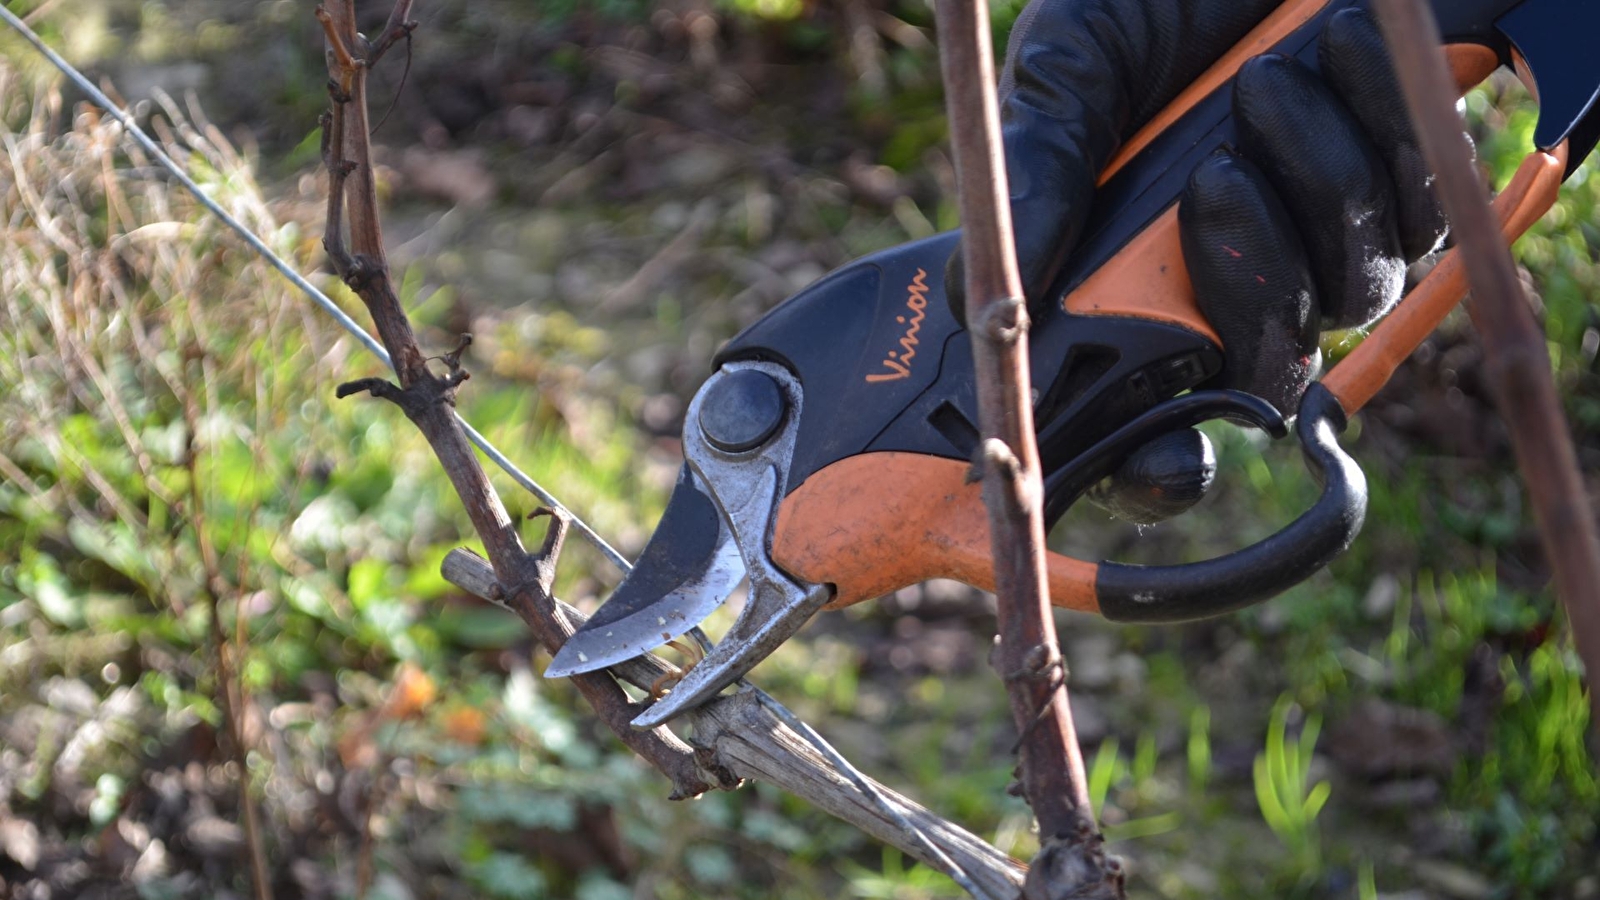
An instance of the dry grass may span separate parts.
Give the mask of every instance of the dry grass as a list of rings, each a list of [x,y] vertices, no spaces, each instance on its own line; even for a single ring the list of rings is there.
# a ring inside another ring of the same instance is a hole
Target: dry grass
[[[227,750],[201,761],[218,776],[203,778],[190,809],[189,849],[206,855],[205,830],[225,850],[244,840],[254,868],[265,871],[252,798],[273,777],[290,778],[294,772],[248,765],[266,723],[234,677],[249,654],[247,618],[236,611],[270,580],[248,548],[285,521],[268,492],[289,496],[315,462],[315,429],[296,448],[271,439],[334,367],[333,337],[180,189],[168,182],[115,123],[65,103],[59,89],[0,66],[0,218],[0,422],[0,465],[6,545],[0,552],[24,601],[5,607],[6,624],[30,636],[0,650],[0,680],[13,713],[33,702],[60,715],[30,726],[26,715],[6,721],[0,783],[41,782],[15,799],[0,790],[0,820],[13,803],[59,795],[74,807],[108,792],[103,778],[134,776],[130,763],[171,749],[139,738],[220,727]],[[296,250],[298,229],[280,226],[254,181],[251,163],[197,112],[164,97],[150,120],[169,154],[186,162],[210,194],[286,253]],[[161,878],[180,868],[148,826],[110,809],[128,853],[91,855],[89,868],[65,865],[49,816],[20,818],[37,847],[22,867],[58,890],[79,891],[103,874]],[[196,695],[192,703],[169,704],[162,718],[138,690],[153,674]],[[59,691],[79,678],[111,688],[75,722]],[[109,624],[149,612],[168,613],[180,634],[165,636]],[[88,753],[51,755],[55,730]],[[216,814],[237,801],[244,833]],[[129,814],[139,807],[138,786],[123,786]],[[285,546],[281,555],[290,568],[311,566]],[[213,507],[226,513],[211,525],[203,517]]]

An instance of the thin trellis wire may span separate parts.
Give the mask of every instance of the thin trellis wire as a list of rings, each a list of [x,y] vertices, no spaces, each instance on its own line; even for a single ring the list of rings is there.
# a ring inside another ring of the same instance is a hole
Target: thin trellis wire
[[[913,835],[927,853],[959,887],[978,900],[989,900],[989,895],[975,883],[956,861],[949,856],[892,801],[811,726],[770,695],[760,689],[741,681],[755,692],[758,701],[787,726],[798,733],[814,747],[860,791],[867,796],[893,821],[906,832]]]

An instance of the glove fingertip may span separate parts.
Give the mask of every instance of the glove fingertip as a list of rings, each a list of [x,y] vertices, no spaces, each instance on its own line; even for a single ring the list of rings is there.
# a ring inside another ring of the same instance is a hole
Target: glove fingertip
[[[1336,13],[1326,25],[1319,41],[1318,58],[1326,79],[1361,123],[1386,165],[1396,192],[1396,221],[1404,260],[1415,261],[1438,249],[1447,233],[1448,223],[1443,207],[1432,187],[1432,172],[1420,148],[1387,46],[1376,18],[1367,9],[1351,8]]]
[[[1225,361],[1217,386],[1243,390],[1268,400],[1287,414],[1292,413],[1316,365],[1320,317],[1310,262],[1289,214],[1266,179],[1247,159],[1224,150],[1207,158],[1194,170],[1178,211],[1184,255],[1202,312],[1223,342]]]

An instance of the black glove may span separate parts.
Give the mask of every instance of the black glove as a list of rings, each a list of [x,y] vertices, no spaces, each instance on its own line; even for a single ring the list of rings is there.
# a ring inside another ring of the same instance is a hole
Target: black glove
[[[1437,249],[1446,233],[1446,223],[1376,22],[1367,11],[1350,9],[1332,17],[1319,40],[1320,79],[1299,61],[1274,54],[1258,57],[1245,64],[1235,82],[1234,109],[1240,137],[1239,153],[1217,152],[1194,171],[1179,208],[1184,254],[1203,311],[1228,351],[1218,386],[1249,390],[1291,414],[1320,365],[1318,331],[1364,327],[1384,315],[1402,295],[1406,265]]]
[[[1241,146],[1209,157],[1194,172],[1179,207],[1184,255],[1203,311],[1226,347],[1225,368],[1209,387],[1239,389],[1261,396],[1291,415],[1320,366],[1319,331],[1365,326],[1389,310],[1402,293],[1406,264],[1438,248],[1446,226],[1377,25],[1366,11],[1348,10],[1333,16],[1320,39],[1321,78],[1296,60],[1271,54],[1248,61],[1236,78],[1233,102]],[[1082,234],[1098,174],[1122,143],[1280,4],[1278,0],[1034,0],[1016,21],[1002,73],[1000,99],[1019,267],[1031,310],[1060,299],[1043,295]],[[1208,442],[1195,433],[1170,436],[1140,451],[1089,496],[1121,517],[1148,524],[1182,512],[1202,497],[1216,469]],[[959,250],[947,282],[954,303],[960,303]]]

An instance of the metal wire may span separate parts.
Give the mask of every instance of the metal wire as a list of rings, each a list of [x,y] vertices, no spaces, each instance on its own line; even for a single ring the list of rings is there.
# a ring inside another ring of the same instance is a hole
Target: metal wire
[[[331,316],[366,348],[392,368],[392,362],[385,348],[366,330],[237,219],[215,201],[124,111],[74,67],[48,47],[28,25],[4,6],[0,4],[0,16],[76,86],[127,131],[129,135],[202,204],[275,269]],[[540,499],[544,504],[568,517],[572,527],[624,573],[632,571],[630,563],[585,522],[513,463],[457,412],[456,417],[471,442],[519,485]]]
[[[979,887],[956,862],[946,854],[862,773],[807,723],[768,694],[742,680],[740,684],[754,691],[759,702],[790,728],[798,733],[815,748],[859,790],[868,797],[899,827],[916,838],[928,855],[942,867],[943,872],[971,896],[980,900],[987,900],[990,896]]]
[[[925,832],[917,826],[855,766],[807,723],[775,698],[746,679],[741,677],[735,684],[741,689],[752,691],[759,702],[784,724],[808,742],[863,794],[871,799],[885,815],[905,832],[913,836],[931,858],[943,867],[943,872],[973,897],[984,900],[989,898],[955,861],[945,854]],[[696,627],[688,633],[703,653],[708,653],[715,647],[701,628]]]

